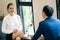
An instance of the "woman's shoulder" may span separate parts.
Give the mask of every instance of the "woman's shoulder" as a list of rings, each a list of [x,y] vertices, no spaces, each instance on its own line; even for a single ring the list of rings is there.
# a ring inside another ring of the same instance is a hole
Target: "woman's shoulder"
[[[7,15],[3,18],[5,19],[9,17],[9,15]]]
[[[21,17],[17,14],[15,14],[15,17],[19,19],[21,19]]]
[[[4,16],[3,20],[7,20],[9,15],[5,15],[7,16]]]
[[[21,17],[17,14],[14,15],[19,18]]]

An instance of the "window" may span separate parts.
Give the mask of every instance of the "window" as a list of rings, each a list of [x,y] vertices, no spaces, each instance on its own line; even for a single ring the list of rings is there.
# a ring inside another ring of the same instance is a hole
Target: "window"
[[[58,9],[58,19],[60,19],[60,6]]]
[[[30,37],[32,37],[34,34],[34,19],[32,7],[32,1],[30,0],[18,0],[17,3],[17,11],[18,13],[21,17],[23,25],[23,31],[25,34],[26,35]]]
[[[56,0],[57,12],[57,18],[60,19],[60,0]]]
[[[21,2],[31,2],[31,0],[18,0]]]

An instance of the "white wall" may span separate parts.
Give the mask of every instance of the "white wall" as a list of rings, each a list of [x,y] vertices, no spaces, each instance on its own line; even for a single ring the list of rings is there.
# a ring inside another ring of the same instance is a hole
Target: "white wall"
[[[39,22],[42,20],[42,14],[41,16],[42,10],[42,8],[46,5],[51,5],[49,6],[53,7],[54,11],[54,13],[53,17],[56,18],[57,17],[56,14],[57,16],[56,11],[56,0],[33,0],[33,4],[34,16],[35,27],[37,30]]]

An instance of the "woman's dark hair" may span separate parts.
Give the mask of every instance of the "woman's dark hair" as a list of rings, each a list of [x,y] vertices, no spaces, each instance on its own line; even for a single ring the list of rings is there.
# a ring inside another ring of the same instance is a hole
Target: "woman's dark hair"
[[[44,5],[43,12],[45,12],[45,14],[49,17],[51,17],[52,16],[54,11],[53,8],[47,5],[45,7]]]
[[[7,6],[7,10],[11,4],[12,6],[13,4],[13,3],[9,3]]]

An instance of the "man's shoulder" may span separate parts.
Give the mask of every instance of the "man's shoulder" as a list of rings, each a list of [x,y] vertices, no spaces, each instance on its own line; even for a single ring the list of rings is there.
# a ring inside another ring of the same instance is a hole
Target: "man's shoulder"
[[[59,18],[58,20],[57,18],[56,21],[60,22]]]
[[[49,22],[48,21],[50,20],[42,20],[44,21],[40,21],[39,24],[40,25],[46,26]]]
[[[59,19],[53,18],[54,22],[58,22],[59,24],[60,20]]]
[[[45,21],[41,21],[40,20],[39,25],[44,25],[45,23]]]

